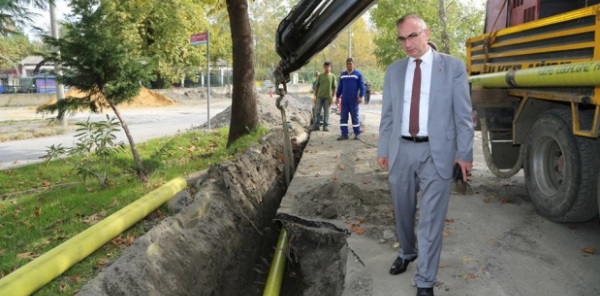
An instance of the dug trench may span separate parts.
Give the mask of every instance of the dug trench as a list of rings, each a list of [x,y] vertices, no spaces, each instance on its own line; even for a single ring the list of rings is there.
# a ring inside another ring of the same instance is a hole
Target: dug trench
[[[280,203],[288,191],[284,175],[284,150],[280,111],[274,107],[274,99],[259,97],[259,112],[262,125],[270,126],[273,130],[252,147],[233,160],[220,163],[207,171],[188,178],[189,189],[179,194],[178,203],[186,204],[179,213],[167,218],[140,238],[117,259],[110,263],[79,291],[78,295],[262,295],[267,278],[276,243],[282,226],[290,233],[290,243],[286,253],[287,260],[281,295],[343,295],[348,257],[353,253],[348,247],[347,239],[352,231],[343,225],[335,225],[326,221],[332,219],[358,220],[385,217],[385,223],[392,226],[391,210],[385,209],[375,218],[361,205],[376,202],[386,203],[385,190],[371,187],[361,188],[353,184],[332,179],[323,186],[309,186],[294,191],[292,200],[303,200],[293,206],[296,214],[280,209]],[[308,137],[306,130],[310,120],[311,98],[289,97],[287,111],[296,165],[307,149]],[[228,124],[229,109],[215,117],[214,127]],[[293,178],[305,179],[307,173],[302,171]]]

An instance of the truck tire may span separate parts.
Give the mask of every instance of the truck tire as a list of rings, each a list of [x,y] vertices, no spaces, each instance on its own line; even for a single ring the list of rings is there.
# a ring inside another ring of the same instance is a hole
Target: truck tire
[[[489,131],[487,125],[487,119],[480,117],[478,122],[481,128],[482,142],[482,150],[484,155],[484,159],[489,170],[496,176],[500,178],[507,179],[513,176],[518,173],[521,169],[523,164],[524,145],[520,145],[517,159],[514,164],[512,168],[503,170],[499,168],[494,162],[490,146],[490,138]]]
[[[551,221],[560,222],[585,222],[593,218],[597,214],[598,162],[597,152],[598,148],[594,139],[574,136],[572,132],[572,123],[570,110],[549,110],[541,115],[536,121],[529,133],[525,154],[525,181],[528,193],[537,212]]]

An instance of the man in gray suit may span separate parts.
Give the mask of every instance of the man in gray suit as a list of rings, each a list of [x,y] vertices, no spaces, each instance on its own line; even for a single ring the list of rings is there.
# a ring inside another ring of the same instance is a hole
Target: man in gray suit
[[[459,164],[465,181],[472,168],[473,129],[470,98],[465,64],[454,57],[432,50],[428,44],[430,32],[422,18],[411,13],[397,20],[397,40],[409,56],[393,63],[387,67],[384,83],[382,108],[378,147],[378,164],[389,171],[389,180],[396,221],[396,233],[401,246],[398,255],[389,272],[394,275],[405,272],[409,264],[418,258],[415,280],[418,296],[433,295],[433,287],[435,283],[441,254],[442,236],[450,194],[451,179],[454,165]],[[415,235],[415,220],[417,204],[417,194],[420,190],[421,194],[419,205],[419,217]]]

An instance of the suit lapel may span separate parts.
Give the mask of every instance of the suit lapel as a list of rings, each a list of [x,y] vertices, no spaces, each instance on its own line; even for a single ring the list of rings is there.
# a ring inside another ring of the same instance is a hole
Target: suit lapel
[[[435,51],[432,51],[433,56],[432,63],[431,76],[431,80],[429,100],[429,113],[431,117],[431,110],[436,106],[436,102],[435,102],[437,98],[442,97],[438,93],[438,89],[441,85],[442,81],[442,75],[440,75],[443,68],[442,65],[442,59],[440,54]]]
[[[396,73],[396,77],[398,77],[397,83],[397,87],[398,93],[396,97],[399,98],[398,103],[397,101],[399,112],[399,118],[402,119],[404,100],[405,84],[406,74],[408,63],[409,58],[405,58],[400,61],[400,67],[397,68],[398,73]]]

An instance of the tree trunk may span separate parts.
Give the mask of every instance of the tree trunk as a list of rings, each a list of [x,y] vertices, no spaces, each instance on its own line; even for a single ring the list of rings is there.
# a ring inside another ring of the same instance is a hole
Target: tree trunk
[[[248,13],[248,0],[226,0],[231,29],[233,65],[233,82],[232,99],[230,128],[227,145],[228,147],[237,139],[249,133],[256,128],[258,124],[258,120],[256,96],[254,90],[254,79],[255,75],[254,64],[254,55],[252,39],[252,33]]]
[[[143,164],[139,155],[132,136],[130,132],[127,124],[122,117],[119,111],[114,104],[107,100],[110,106],[114,112],[118,119],[124,131],[129,142],[132,154],[134,159],[136,172],[140,181],[144,184],[147,184],[148,179],[143,168]]]
[[[450,54],[450,42],[448,32],[447,18],[446,11],[445,1],[443,0],[439,0],[438,13],[439,18],[442,25],[441,36],[441,46],[440,51],[446,53],[446,54]]]

